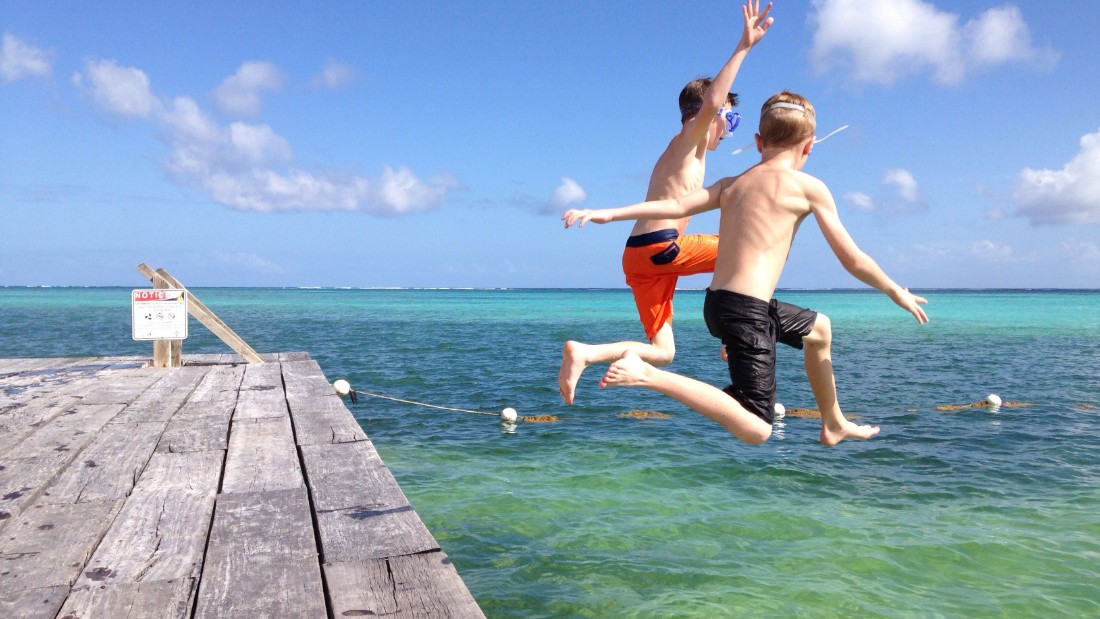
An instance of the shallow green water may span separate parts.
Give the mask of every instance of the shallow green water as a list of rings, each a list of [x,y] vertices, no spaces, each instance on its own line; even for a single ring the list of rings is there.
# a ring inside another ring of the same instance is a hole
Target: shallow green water
[[[599,367],[587,370],[572,408],[559,402],[555,382],[563,340],[608,341],[640,336],[628,291],[407,291],[199,289],[200,298],[261,352],[306,350],[332,379],[344,377],[360,390],[449,407],[490,411],[512,406],[522,415],[558,415],[558,423],[522,423],[510,433],[493,418],[366,397],[352,410],[489,617],[1079,617],[1100,615],[1100,409],[1076,408],[1100,403],[1100,293],[929,291],[931,324],[921,327],[881,295],[850,292],[786,292],[780,298],[828,313],[835,327],[834,361],[842,404],[848,413],[884,429],[874,440],[827,449],[817,445],[817,421],[787,417],[763,447],[743,446],[714,424],[668,399],[638,389],[598,389]],[[149,354],[151,344],[130,342],[129,289],[8,289],[0,289],[0,357]],[[726,373],[701,319],[702,293],[687,290],[677,295],[677,359],[672,369],[718,385]],[[789,408],[813,406],[798,352],[780,352],[779,400]],[[992,392],[1033,407],[937,411],[936,405],[974,403]],[[183,352],[226,352],[225,347],[194,322]],[[670,419],[622,419],[617,414],[634,409],[663,411]]]

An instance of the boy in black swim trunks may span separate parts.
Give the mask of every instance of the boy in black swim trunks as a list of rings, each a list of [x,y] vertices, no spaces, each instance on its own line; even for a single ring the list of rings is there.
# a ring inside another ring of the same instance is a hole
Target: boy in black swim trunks
[[[647,341],[621,341],[593,345],[570,339],[563,347],[557,387],[566,404],[573,404],[577,384],[585,368],[593,364],[614,362],[628,350],[655,365],[668,366],[675,357],[675,342],[672,324],[674,296],[679,276],[714,272],[718,241],[714,234],[684,234],[690,218],[685,218],[637,221],[624,248],[622,265],[627,284],[631,289]],[[760,11],[760,0],[745,0],[742,10],[744,27],[734,52],[713,80],[702,78],[688,83],[680,93],[681,128],[672,138],[652,170],[645,200],[653,200],[684,195],[703,187],[707,153],[716,149],[722,139],[736,128],[740,116],[731,111],[738,101],[730,89],[747,54],[764,36],[773,22],[770,2]]]
[[[879,432],[879,427],[853,424],[844,417],[837,399],[831,360],[831,324],[826,316],[772,299],[799,225],[812,213],[828,243],[846,270],[861,281],[881,291],[923,324],[929,321],[921,305],[928,302],[896,284],[869,256],[860,250],[841,223],[834,200],[823,182],[801,171],[813,148],[816,123],[814,108],[803,96],[782,91],[763,104],[756,142],[762,161],[738,176],[724,178],[713,185],[674,199],[647,202],[617,209],[567,211],[565,224],[689,216],[720,207],[719,246],[714,276],[707,292],[703,311],[709,331],[721,339],[727,350],[731,384],[724,391],[696,380],[656,368],[629,352],[613,363],[601,381],[600,386],[644,386],[674,398],[722,425],[739,439],[752,444],[762,443],[771,435],[775,388],[775,342],[804,348],[807,375],[822,417],[821,443],[831,446],[847,438],[867,439]]]

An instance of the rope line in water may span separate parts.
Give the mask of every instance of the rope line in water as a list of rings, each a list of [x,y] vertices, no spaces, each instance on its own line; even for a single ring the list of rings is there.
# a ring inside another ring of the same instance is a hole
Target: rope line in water
[[[413,404],[426,407],[438,409],[470,413],[484,415],[499,416],[500,413],[480,411],[458,408],[436,405],[415,401],[403,399],[367,392],[360,390],[354,390],[354,393],[398,402]]]

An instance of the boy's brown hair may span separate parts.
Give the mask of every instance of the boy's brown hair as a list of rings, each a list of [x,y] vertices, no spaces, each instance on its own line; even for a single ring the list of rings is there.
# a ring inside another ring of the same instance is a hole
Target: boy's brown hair
[[[679,96],[679,106],[681,113],[681,122],[684,123],[699,112],[702,107],[703,96],[713,80],[707,77],[699,77],[688,83],[682,90]],[[739,102],[738,97],[736,93],[727,93],[726,103],[733,107],[737,106]]]
[[[816,130],[816,115],[813,105],[803,96],[787,91],[782,91],[768,99],[762,106],[759,127],[759,132],[763,147],[774,146],[783,147],[792,146],[814,137]]]

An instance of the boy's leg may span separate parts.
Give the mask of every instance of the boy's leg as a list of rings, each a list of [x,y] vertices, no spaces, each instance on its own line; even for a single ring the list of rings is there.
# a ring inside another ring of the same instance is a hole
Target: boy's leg
[[[805,369],[821,415],[822,425],[820,436],[821,443],[827,446],[833,446],[847,438],[867,439],[878,433],[880,429],[876,426],[858,425],[845,418],[838,403],[831,357],[831,322],[825,314],[818,314],[811,332],[803,338]]]
[[[718,423],[739,439],[750,444],[761,444],[770,437],[772,426],[747,410],[725,392],[706,383],[654,367],[628,351],[622,358],[611,365],[600,383],[600,387],[617,386],[643,386],[673,398]]]
[[[558,380],[559,391],[566,404],[573,404],[576,385],[583,371],[587,366],[598,363],[608,363],[618,360],[627,352],[632,352],[653,365],[664,366],[670,364],[675,355],[675,343],[671,323],[665,323],[656,333],[650,343],[631,341],[624,341],[602,344],[588,344],[571,340],[566,342],[563,348],[561,365]]]

